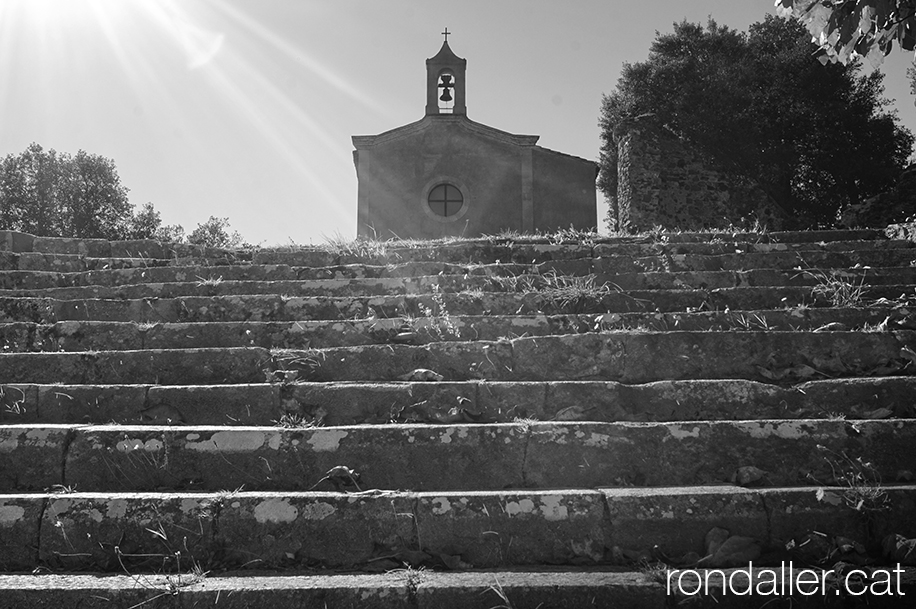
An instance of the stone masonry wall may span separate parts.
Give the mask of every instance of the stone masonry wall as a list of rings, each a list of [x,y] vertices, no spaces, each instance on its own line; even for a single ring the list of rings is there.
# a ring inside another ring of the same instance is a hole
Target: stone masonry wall
[[[694,146],[664,128],[654,115],[645,115],[623,121],[615,128],[614,137],[618,147],[618,184],[616,201],[611,202],[612,217],[617,216],[617,230],[633,232],[661,226],[666,229],[697,230],[747,224],[757,218],[770,229],[780,228],[783,215],[774,201],[753,180],[718,169],[715,163]]]

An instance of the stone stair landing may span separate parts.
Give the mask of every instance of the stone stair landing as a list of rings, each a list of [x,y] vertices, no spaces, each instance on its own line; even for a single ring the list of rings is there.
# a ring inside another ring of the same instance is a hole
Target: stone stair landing
[[[889,534],[916,539],[916,271],[915,244],[871,230],[796,233],[689,233],[600,238],[592,235],[382,243],[240,252],[154,242],[54,239],[0,231],[0,609],[8,607],[382,607],[493,608],[603,607],[744,606],[734,597],[668,595],[664,575],[675,568],[795,564],[831,569],[840,559],[878,567],[906,559],[881,549]],[[709,544],[712,534],[740,549],[728,557]],[[822,606],[825,599],[797,595],[779,602]],[[850,540],[851,553],[837,554],[838,540]]]

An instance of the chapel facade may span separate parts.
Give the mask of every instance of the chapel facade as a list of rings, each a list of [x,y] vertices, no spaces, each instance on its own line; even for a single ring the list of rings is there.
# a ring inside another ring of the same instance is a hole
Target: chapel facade
[[[599,166],[595,162],[537,146],[539,136],[513,134],[472,121],[467,117],[466,60],[455,56],[446,38],[439,52],[427,61],[425,116],[418,121],[374,136],[352,136],[358,184],[358,235],[363,237],[404,238],[474,237],[512,229],[521,232],[548,231],[564,228],[590,229],[597,225],[596,180]]]

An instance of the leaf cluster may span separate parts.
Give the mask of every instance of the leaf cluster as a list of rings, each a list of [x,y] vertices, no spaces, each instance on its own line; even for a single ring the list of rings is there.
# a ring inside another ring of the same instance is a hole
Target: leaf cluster
[[[795,17],[808,29],[819,49],[818,56],[822,63],[835,62],[845,64],[859,57],[867,57],[873,65],[878,66],[892,50],[895,42],[903,49],[909,51],[916,49],[916,0],[776,0],[775,4],[780,14]]]
[[[709,21],[706,26],[685,22],[675,23],[673,33],[657,34],[646,61],[624,65],[614,93],[603,96],[600,120],[602,142],[599,187],[612,202],[617,194],[617,146],[612,134],[615,126],[625,119],[652,112],[668,130],[698,146],[727,171],[752,178],[791,216],[790,225],[809,227],[832,224],[840,208],[889,189],[894,184],[912,149],[913,135],[898,124],[895,114],[887,112],[881,73],[859,76],[857,63],[822,65],[811,54],[816,50],[803,26],[795,21],[769,16],[742,32]]]

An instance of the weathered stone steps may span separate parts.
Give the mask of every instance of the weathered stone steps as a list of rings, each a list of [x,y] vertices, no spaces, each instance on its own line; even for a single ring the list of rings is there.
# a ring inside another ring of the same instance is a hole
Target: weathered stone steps
[[[170,491],[218,491],[243,485],[248,491],[281,491],[338,490],[324,478],[326,471],[343,464],[362,474],[357,487],[365,490],[458,491],[735,484],[780,487],[843,484],[836,477],[865,461],[874,482],[912,480],[916,471],[916,419],[879,420],[777,420],[658,423],[534,422],[499,424],[399,425],[303,428],[195,426],[173,427],[116,425],[95,427],[17,425],[0,427],[0,493],[43,491],[59,485],[85,492]],[[741,468],[756,467],[753,478],[744,479]]]
[[[884,305],[865,308],[804,308],[746,311],[706,311],[686,313],[614,313],[568,315],[450,316],[446,327],[441,319],[421,317],[402,319],[317,320],[288,322],[228,322],[152,323],[92,321],[65,321],[48,324],[13,322],[0,324],[0,348],[5,352],[42,351],[83,351],[239,347],[290,348],[299,349],[396,343],[419,344],[449,340],[471,341],[623,330],[656,331],[761,331],[874,331],[916,330],[916,307]]]
[[[916,427],[912,294],[916,276],[913,244],[884,240],[878,231],[787,235],[657,235],[573,244],[495,240],[413,247],[408,244],[235,255],[218,252],[163,253],[155,263],[112,243],[30,242],[31,255],[0,255],[6,262],[74,272],[0,270],[5,325],[0,326],[0,382],[31,380],[0,387],[0,486],[14,494],[0,495],[0,569],[96,570],[147,575],[233,568],[394,570],[406,564],[416,567],[383,591],[357,576],[330,583],[291,583],[290,602],[334,606],[536,607],[615,606],[636,590],[635,606],[670,606],[676,603],[635,573],[614,580],[615,595],[582,578],[585,565],[633,569],[636,562],[666,557],[689,564],[705,553],[704,537],[713,526],[760,540],[767,561],[785,556],[786,542],[817,530],[876,545],[886,532],[914,536],[911,434]],[[545,564],[567,565],[553,589],[517,578],[511,603],[456,582],[463,576],[491,578],[494,574],[439,574],[421,603],[421,568],[492,569]],[[277,581],[231,595],[228,579],[207,588],[205,579],[190,597],[169,581],[153,597],[123,596],[124,606],[264,606]],[[587,276],[631,293],[563,300],[562,295],[502,293],[513,280],[491,280],[527,272]],[[887,492],[890,507],[864,519],[829,466],[859,457],[877,465],[871,490]],[[335,464],[356,468],[373,493],[337,494],[312,482]],[[838,308],[818,291],[819,281],[835,275],[868,290],[856,307]],[[744,464],[769,471],[760,490],[729,485]],[[421,366],[444,374],[443,382],[396,381]],[[95,259],[129,268],[76,272],[105,265]],[[358,596],[340,588],[343,580],[362,587]],[[449,314],[429,293],[437,284]],[[38,481],[64,485],[49,496]],[[257,265],[270,259],[306,266]],[[767,332],[698,332],[762,328]],[[397,338],[406,326],[420,331]]]
[[[289,296],[323,296],[338,297],[374,295],[423,294],[437,289],[443,292],[478,291],[495,292],[545,288],[555,277],[526,273],[511,278],[461,274],[365,279],[268,280],[224,280],[217,278],[186,282],[146,283],[111,286],[86,285],[48,288],[0,290],[0,298],[21,297],[68,299],[125,299],[274,294]],[[825,284],[825,278],[800,271],[755,271],[745,272],[721,271],[631,273],[593,277],[596,286],[608,282],[620,290],[697,289],[714,289],[744,287],[813,286]],[[916,286],[916,266],[895,268],[867,269],[844,269],[830,272],[829,280],[841,280],[869,291],[871,286],[908,284]]]
[[[110,321],[148,323],[180,323],[250,321],[356,320],[369,318],[394,319],[426,316],[427,309],[439,317],[487,315],[492,316],[546,314],[658,312],[665,313],[724,310],[745,311],[805,306],[824,307],[835,306],[830,295],[807,287],[788,286],[784,287],[746,287],[715,289],[688,289],[569,292],[565,291],[521,293],[493,292],[464,292],[456,294],[424,294],[339,297],[290,297],[279,295],[200,296],[165,299],[87,299],[61,300],[49,298],[0,298],[0,323],[18,322],[51,323],[62,321]],[[895,300],[914,292],[913,285],[883,285],[869,288],[867,298]]]
[[[734,535],[757,538],[765,550],[784,549],[786,541],[819,529],[854,539],[863,538],[867,525],[878,538],[890,532],[916,536],[916,522],[909,518],[916,493],[913,485],[882,486],[888,509],[876,514],[869,526],[854,509],[843,508],[843,489],[808,487],[749,489],[731,486],[694,486],[584,490],[537,490],[415,493],[378,491],[355,494],[313,492],[297,493],[246,492],[198,493],[85,493],[0,495],[0,509],[9,519],[0,542],[0,571],[31,570],[40,563],[55,569],[130,572],[174,568],[175,552],[180,551],[183,564],[198,564],[203,568],[354,567],[370,565],[372,561],[401,556],[416,566],[457,559],[470,568],[492,568],[525,565],[588,565],[612,560],[613,548],[635,554],[655,550],[673,558],[704,552],[704,537],[711,527],[724,527]]]
[[[612,381],[443,382],[345,383],[270,383],[180,386],[146,385],[50,385],[20,384],[0,385],[0,421],[4,424],[126,424],[260,426],[321,424],[333,426],[414,422],[432,424],[512,422],[518,418],[545,421],[667,421],[844,418],[852,420],[880,417],[916,418],[916,376],[818,380],[787,387],[747,380],[703,380],[659,381],[643,384],[625,384]]]

